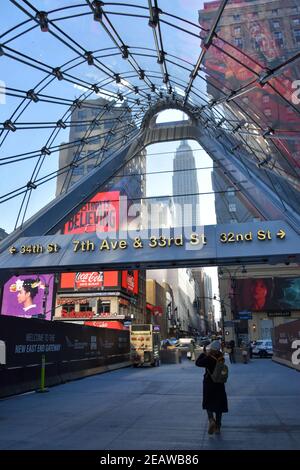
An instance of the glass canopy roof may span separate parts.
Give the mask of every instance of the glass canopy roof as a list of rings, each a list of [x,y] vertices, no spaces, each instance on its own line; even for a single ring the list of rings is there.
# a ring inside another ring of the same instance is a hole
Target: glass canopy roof
[[[17,225],[54,198],[56,177],[66,176],[91,160],[89,152],[83,152],[85,144],[98,136],[102,144],[94,152],[91,167],[98,164],[106,151],[112,152],[137,133],[148,110],[160,101],[189,107],[212,139],[220,139],[220,132],[225,133],[232,150],[242,160],[254,163],[260,171],[259,175],[281,198],[284,193],[295,210],[300,213],[300,0],[207,0],[142,0],[110,2],[95,0],[2,0],[0,4],[0,120],[1,210],[14,212]],[[72,161],[62,167],[59,154],[68,148],[73,148]],[[83,133],[80,139],[72,132],[81,126]],[[113,128],[120,133],[119,141],[113,137]]]

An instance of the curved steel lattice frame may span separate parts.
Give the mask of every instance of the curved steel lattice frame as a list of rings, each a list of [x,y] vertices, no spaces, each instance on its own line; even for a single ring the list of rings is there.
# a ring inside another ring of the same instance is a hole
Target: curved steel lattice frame
[[[282,129],[281,125],[270,127],[268,120],[261,116],[254,102],[243,108],[240,97],[254,89],[262,89],[272,93],[300,119],[300,109],[283,93],[279,79],[290,81],[295,78],[292,73],[287,73],[300,59],[299,52],[268,69],[221,36],[218,31],[224,13],[231,3],[227,0],[221,0],[208,29],[186,18],[184,11],[180,17],[162,9],[159,0],[146,0],[137,5],[125,2],[83,1],[44,12],[37,6],[44,2],[23,0],[4,0],[22,14],[22,21],[0,34],[0,61],[4,59],[19,63],[22,71],[37,70],[43,77],[26,90],[5,85],[5,95],[18,100],[17,105],[0,126],[0,148],[23,131],[49,130],[49,135],[38,149],[0,157],[0,165],[6,167],[24,162],[33,164],[29,180],[0,196],[1,204],[19,196],[21,201],[16,221],[20,233],[25,222],[32,193],[63,174],[62,193],[72,193],[69,183],[75,168],[91,160],[96,168],[109,164],[114,171],[131,158],[133,150],[128,153],[128,142],[140,142],[139,149],[135,145],[134,152],[153,142],[185,138],[196,139],[212,155],[231,177],[237,189],[253,202],[264,217],[268,216],[287,219],[294,227],[299,228],[300,197],[299,164],[293,158],[287,143],[299,140],[299,128]],[[39,33],[41,44],[48,35],[67,52],[74,57],[55,67],[19,48],[19,40],[35,31]],[[208,68],[211,49],[215,51],[221,50],[226,57],[250,73],[252,78],[241,86],[232,89]],[[99,49],[86,49],[83,44],[66,32],[70,21],[83,19],[97,26],[110,41],[110,46]],[[182,43],[189,37],[201,39],[202,43],[194,63],[166,48],[168,36],[164,33],[168,28],[182,34]],[[154,47],[141,47],[126,43],[126,28],[131,26],[130,21],[145,22],[152,31]],[[165,108],[176,108],[185,111],[190,119],[186,125],[156,128],[150,124],[157,113]],[[57,120],[22,121],[22,116],[38,103],[55,106],[59,111],[63,105],[64,112],[57,114]],[[68,165],[42,175],[43,168],[51,156],[63,149],[72,149],[73,159]],[[82,138],[62,145],[57,144],[62,131],[80,124],[84,124],[85,132]],[[72,114],[79,109],[94,109],[95,115],[91,121],[73,123]],[[59,96],[59,87],[66,83],[84,90],[74,99]],[[103,138],[102,148],[81,156],[84,145],[97,136]],[[112,117],[109,131],[93,134],[99,124],[104,124],[109,112],[118,109],[117,118]],[[86,64],[102,78],[94,82],[89,81],[88,74],[80,72]],[[273,214],[264,209],[261,198],[262,192],[270,198]],[[218,93],[219,99],[209,99],[203,84]],[[244,185],[236,181],[233,171],[239,172],[248,178]],[[123,17],[123,31],[119,30],[114,24],[115,17]],[[90,98],[98,95],[108,100],[93,104]],[[61,195],[56,202],[50,203],[50,207],[69,197]],[[142,67],[146,57],[150,68]],[[54,86],[57,93],[46,92]],[[84,193],[81,203],[91,194]],[[115,68],[110,65],[113,57]],[[119,134],[113,139],[114,130]],[[50,227],[41,230],[48,233]]]

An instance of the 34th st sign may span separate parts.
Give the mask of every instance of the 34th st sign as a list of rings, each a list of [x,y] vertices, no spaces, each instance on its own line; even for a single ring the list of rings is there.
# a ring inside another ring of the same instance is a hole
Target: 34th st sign
[[[300,261],[300,236],[284,222],[278,221],[238,224],[231,224],[199,227],[194,230],[190,228],[180,228],[152,232],[148,231],[136,232],[119,232],[118,237],[110,238],[103,238],[103,232],[99,238],[96,233],[75,235],[52,235],[37,237],[22,238],[0,254],[0,271],[12,272],[59,272],[69,270],[85,270],[171,267],[184,266],[201,266],[243,263],[276,263],[283,262],[287,263]]]

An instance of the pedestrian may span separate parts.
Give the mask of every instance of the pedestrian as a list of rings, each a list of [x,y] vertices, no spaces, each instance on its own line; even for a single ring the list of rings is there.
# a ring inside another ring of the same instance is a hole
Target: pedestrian
[[[235,341],[233,340],[232,339],[229,343],[229,357],[230,363],[235,363]]]
[[[203,380],[203,397],[202,408],[206,410],[207,412],[209,422],[208,429],[208,434],[220,434],[222,419],[222,413],[228,412],[227,393],[226,395],[225,384],[228,374],[228,370],[221,350],[221,346],[220,342],[216,340],[209,345],[209,351],[200,355],[196,361],[196,366],[206,368]],[[225,374],[227,370],[227,375],[222,379],[220,375]]]

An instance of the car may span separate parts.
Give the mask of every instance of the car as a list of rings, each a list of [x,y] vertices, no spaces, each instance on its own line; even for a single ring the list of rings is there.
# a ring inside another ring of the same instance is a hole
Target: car
[[[269,339],[265,339],[263,340],[257,340],[253,346],[252,347],[252,355],[255,356],[255,355],[261,357],[268,357],[273,355],[273,348],[272,341]]]
[[[199,340],[199,345],[202,346],[208,346],[206,345],[210,344],[211,340],[207,337],[201,337]]]
[[[187,352],[192,350],[191,348],[195,347],[196,345],[195,340],[196,339],[188,337],[190,338],[180,338],[179,337],[178,342],[176,345],[177,348],[183,352]]]

